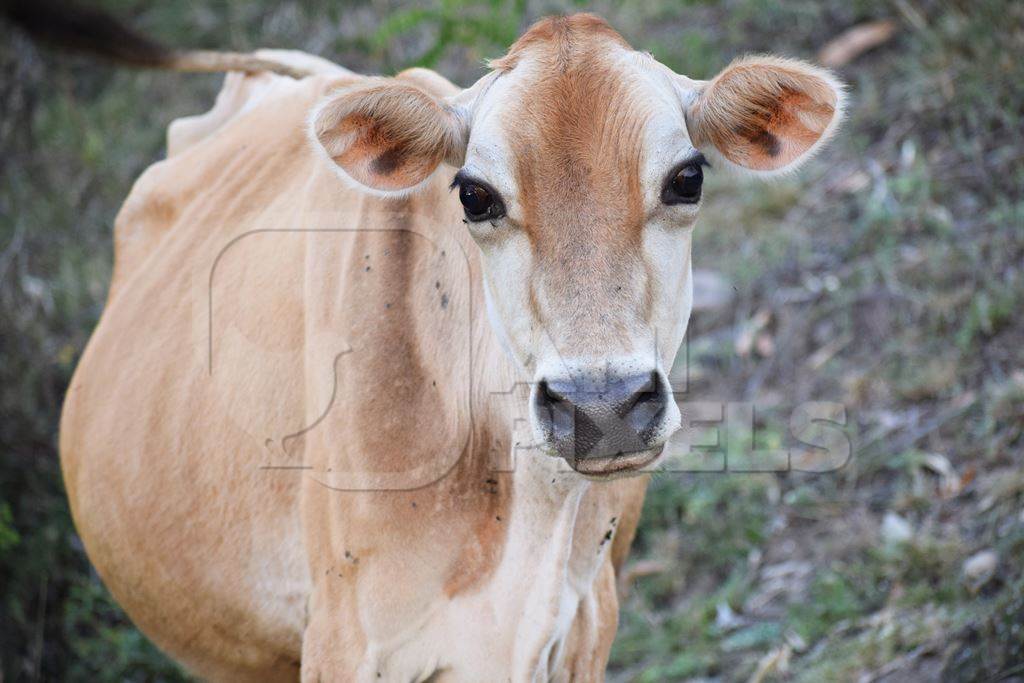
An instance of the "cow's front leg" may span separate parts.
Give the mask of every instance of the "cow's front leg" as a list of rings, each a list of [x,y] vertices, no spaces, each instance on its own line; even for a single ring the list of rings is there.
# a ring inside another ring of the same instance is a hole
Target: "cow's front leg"
[[[343,572],[324,569],[310,600],[308,622],[303,636],[301,675],[301,683],[377,683],[385,679],[379,677],[368,660],[366,643],[355,614],[346,615],[346,605],[354,605],[354,602],[346,602],[347,587],[340,584],[344,579]]]

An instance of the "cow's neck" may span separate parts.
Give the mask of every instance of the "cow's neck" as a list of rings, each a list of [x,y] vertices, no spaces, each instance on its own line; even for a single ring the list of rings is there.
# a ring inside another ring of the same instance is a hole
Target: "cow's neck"
[[[578,476],[567,475],[552,468],[553,458],[541,456],[522,458],[513,477],[513,517],[511,531],[497,578],[498,585],[509,585],[518,579],[522,597],[519,628],[516,633],[513,660],[525,675],[547,666],[552,650],[559,647],[568,635],[582,593],[587,593],[603,557],[593,551],[584,567],[572,560],[579,555],[580,508],[590,483]]]
[[[556,660],[572,626],[581,597],[588,594],[612,544],[602,542],[608,522],[615,514],[614,501],[602,495],[604,484],[585,479],[560,460],[532,447],[532,433],[527,415],[529,387],[497,341],[488,319],[476,320],[483,359],[477,404],[493,433],[508,435],[508,441],[503,440],[508,459],[492,465],[505,471],[504,478],[511,486],[511,511],[500,562],[491,576],[491,600],[497,598],[505,609],[503,625],[519,624],[513,631],[512,662],[522,676],[513,675],[513,680],[530,680]],[[476,293],[482,294],[482,287],[475,286]]]

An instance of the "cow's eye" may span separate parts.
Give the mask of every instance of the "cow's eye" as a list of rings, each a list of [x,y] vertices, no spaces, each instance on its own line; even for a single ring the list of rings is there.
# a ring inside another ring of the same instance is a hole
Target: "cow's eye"
[[[702,191],[703,175],[700,161],[692,161],[679,167],[671,174],[662,191],[662,201],[666,204],[695,204],[700,200]]]
[[[459,193],[460,200],[465,210],[467,217],[473,220],[482,220],[488,218],[494,205],[494,199],[491,193],[484,187],[480,185],[471,183],[467,183],[460,186]]]
[[[480,184],[468,182],[459,186],[459,196],[467,218],[472,221],[494,220],[504,216],[504,208],[500,200],[492,190]]]
[[[485,183],[470,178],[461,170],[456,176],[451,187],[458,188],[459,198],[464,208],[467,219],[474,222],[493,220],[503,217],[506,213],[499,194]]]

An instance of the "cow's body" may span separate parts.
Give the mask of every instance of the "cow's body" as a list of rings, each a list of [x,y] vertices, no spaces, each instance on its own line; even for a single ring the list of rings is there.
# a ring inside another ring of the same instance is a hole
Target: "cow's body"
[[[474,85],[462,91],[432,72],[416,70],[388,79],[360,77],[310,55],[268,52],[256,61],[306,78],[231,75],[212,113],[171,125],[168,160],[152,166],[137,183],[117,220],[115,270],[107,307],[70,387],[60,436],[64,471],[74,517],[89,554],[117,599],[157,643],[202,676],[215,680],[392,681],[592,681],[601,680],[618,619],[614,575],[634,532],[647,478],[637,473],[656,465],[681,418],[666,374],[686,329],[692,302],[691,237],[700,206],[705,152],[724,164],[764,175],[796,168],[834,132],[842,105],[842,88],[829,74],[800,62],[770,58],[739,59],[710,81],[694,81],[635,51],[599,17],[577,15],[539,21]]]
[[[195,672],[211,680],[295,680],[349,680],[595,680],[601,677],[618,619],[613,568],[632,538],[646,480],[587,481],[549,458],[519,456],[508,466],[516,437],[509,397],[518,376],[486,323],[478,255],[447,189],[451,174],[435,174],[426,189],[407,199],[379,199],[346,188],[312,151],[303,122],[324,92],[357,76],[317,61],[321,74],[298,81],[276,76],[231,76],[211,114],[172,125],[168,159],[151,166],[136,183],[117,220],[115,270],[107,307],[75,375],[66,401],[60,446],[75,522],[100,575],[143,632]],[[416,71],[403,76],[442,95],[453,86],[431,72]]]

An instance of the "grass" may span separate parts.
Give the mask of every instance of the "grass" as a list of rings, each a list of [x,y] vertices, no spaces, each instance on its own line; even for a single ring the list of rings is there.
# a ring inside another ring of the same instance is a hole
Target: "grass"
[[[1024,567],[1024,324],[1017,312],[1024,290],[1024,7],[998,0],[961,4],[936,0],[768,2],[764,0],[610,3],[436,0],[415,7],[361,2],[201,3],[108,0],[102,3],[169,44],[244,49],[266,46],[304,48],[366,73],[386,73],[415,64],[431,65],[467,86],[533,17],[555,10],[590,9],[606,16],[632,42],[682,73],[707,79],[736,55],[769,51],[807,59],[844,27],[885,17],[900,27],[894,40],[839,70],[851,93],[849,123],[828,150],[798,175],[764,184],[709,171],[706,208],[696,235],[695,266],[717,270],[734,293],[729,305],[696,315],[691,326],[692,399],[755,402],[758,446],[792,446],[787,420],[792,407],[811,399],[846,405],[855,456],[841,471],[823,474],[664,474],[652,483],[630,567],[647,569],[624,583],[623,611],[609,676],[613,681],[745,680],[848,681],[867,674],[901,680],[973,681],[1023,674]],[[6,680],[179,681],[183,675],[131,626],[91,571],[69,520],[55,454],[57,418],[64,387],[101,309],[110,270],[112,218],[135,177],[160,154],[168,121],[209,108],[220,78],[112,70],[83,60],[41,53],[13,34],[0,47],[0,177],[0,444],[0,666]],[[964,578],[964,560],[984,549],[999,557],[991,577],[977,589]],[[753,321],[769,343],[737,354],[736,339]],[[886,539],[883,521],[894,514],[910,536]],[[750,434],[727,432],[727,442],[750,443]]]

